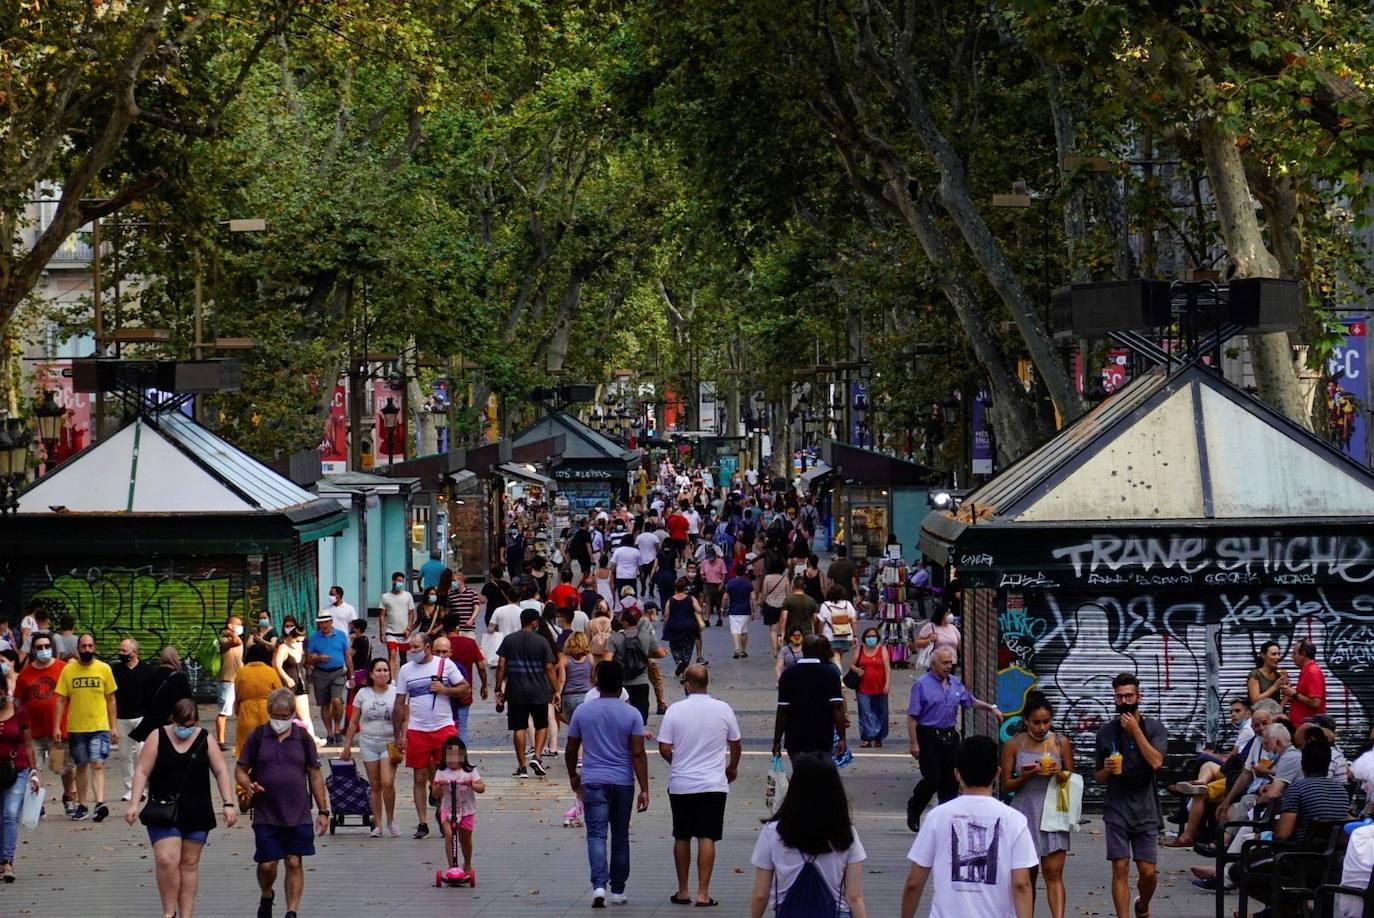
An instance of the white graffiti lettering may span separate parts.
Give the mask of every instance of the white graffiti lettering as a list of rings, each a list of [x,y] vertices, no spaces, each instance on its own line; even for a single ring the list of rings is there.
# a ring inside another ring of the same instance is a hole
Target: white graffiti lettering
[[[998,587],[1007,588],[1052,588],[1058,586],[1057,582],[1045,576],[1043,572],[1038,572],[1034,574],[1012,573],[1003,573]]]
[[[1240,576],[1265,577],[1279,583],[1295,585],[1330,580],[1359,585],[1374,580],[1374,542],[1362,536],[1269,536],[1225,537],[1214,541],[1197,536],[1129,537],[1101,535],[1084,542],[1052,549],[1051,558],[1067,562],[1075,577],[1096,585],[1112,581],[1092,579],[1120,573],[1176,572],[1185,578],[1210,570]],[[1248,584],[1258,580],[1216,580],[1206,582]]]
[[[960,558],[959,563],[962,566],[990,566],[994,563],[992,555],[985,553],[980,554],[965,555]]]

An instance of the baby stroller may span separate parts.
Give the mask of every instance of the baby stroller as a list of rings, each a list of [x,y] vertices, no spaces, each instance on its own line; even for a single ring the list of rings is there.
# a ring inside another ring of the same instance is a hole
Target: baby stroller
[[[367,780],[358,773],[355,762],[335,759],[329,762],[331,772],[325,780],[331,806],[330,835],[335,834],[336,827],[347,826],[346,819],[353,816],[360,817],[362,826],[371,828],[371,809],[370,786]]]

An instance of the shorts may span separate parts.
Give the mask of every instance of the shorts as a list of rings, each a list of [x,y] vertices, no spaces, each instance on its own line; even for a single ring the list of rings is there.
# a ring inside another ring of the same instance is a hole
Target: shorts
[[[148,836],[150,844],[155,844],[159,841],[169,838],[178,838],[185,842],[195,843],[203,845],[208,841],[208,830],[189,831],[174,827],[147,827]]]
[[[574,712],[586,699],[587,692],[578,692],[576,693],[569,693],[561,695],[561,714],[566,721],[570,722]]]
[[[311,674],[311,681],[314,688],[316,704],[322,708],[335,699],[345,702],[347,693],[347,676],[344,667],[332,671],[315,668]]]
[[[764,604],[762,607],[762,617],[764,624],[770,627],[777,624],[781,617],[782,609],[779,607],[774,607]]]
[[[408,649],[408,637],[403,633],[400,634],[388,632],[385,641],[388,651],[403,651]]]
[[[34,738],[35,748],[40,757],[46,760],[46,763],[51,770],[51,753],[53,749],[60,750],[62,763],[60,773],[66,775],[74,773],[75,766],[67,752],[68,746],[66,740],[58,741],[50,737]],[[59,773],[55,769],[53,773]]]
[[[528,704],[507,702],[507,719],[508,729],[512,731],[527,729],[528,721],[533,721],[535,730],[548,729],[548,705],[544,703]]]
[[[405,754],[405,765],[413,769],[429,768],[439,763],[440,750],[447,739],[457,735],[456,726],[448,725],[436,731],[422,731],[408,730],[406,734],[407,747]]]
[[[458,818],[458,828],[463,831],[472,832],[475,826],[475,814],[469,813]],[[446,826],[450,825],[451,816],[441,807],[439,818],[440,826]]]
[[[707,792],[692,794],[669,794],[672,819],[672,835],[675,840],[689,840],[695,838],[706,838],[717,842],[723,837],[723,823],[728,794],[723,792]]]
[[[279,861],[288,856],[311,856],[315,854],[313,825],[308,824],[293,826],[279,826],[254,823],[255,846],[254,861],[258,863],[267,863]]]
[[[736,614],[732,613],[729,615],[730,627],[730,631],[732,635],[741,635],[747,633],[750,616],[747,614]]]
[[[1145,830],[1131,831],[1115,823],[1104,820],[1104,832],[1106,844],[1106,855],[1108,860],[1131,859],[1138,862],[1157,863],[1157,830],[1153,828]]]
[[[376,762],[388,757],[388,746],[390,740],[359,735],[356,737],[359,757],[364,762]]]
[[[218,682],[218,698],[219,706],[218,715],[226,717],[233,716],[236,697],[234,682]]]
[[[110,751],[110,731],[97,731],[82,733],[71,733],[68,737],[68,748],[70,760],[75,767],[97,762],[103,762],[108,759]]]

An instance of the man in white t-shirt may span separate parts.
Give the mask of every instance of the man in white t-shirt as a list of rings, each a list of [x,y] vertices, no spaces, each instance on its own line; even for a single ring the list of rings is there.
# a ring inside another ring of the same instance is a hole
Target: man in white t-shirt
[[[496,608],[490,615],[488,621],[488,633],[497,635],[502,639],[520,629],[520,615],[523,607],[517,602],[512,602]]]
[[[445,637],[435,638],[431,645],[427,634],[416,630],[409,637],[407,643],[407,661],[400,669],[396,680],[397,696],[392,720],[396,743],[405,754],[405,764],[413,770],[414,801],[419,822],[413,837],[419,839],[428,836],[429,785],[438,766],[444,741],[457,735],[453,704],[470,702],[471,688],[458,665],[449,659],[450,641]]]
[[[626,542],[615,548],[611,555],[611,563],[613,571],[614,585],[617,595],[624,586],[629,586],[637,589],[640,567],[641,552],[634,544]]]
[[[1030,870],[1040,865],[1028,822],[1022,814],[997,800],[993,794],[999,772],[997,743],[989,737],[975,736],[964,739],[957,752],[956,774],[962,794],[928,812],[907,857],[912,863],[902,894],[901,918],[914,917],[928,879],[933,878],[933,902],[928,918],[1032,918],[1034,899]]]
[[[686,697],[670,706],[662,721],[658,735],[659,754],[670,764],[669,793],[672,816],[677,889],[670,901],[684,905],[692,896],[688,888],[692,838],[697,839],[698,865],[698,884],[695,901],[698,906],[712,905],[709,889],[715,858],[715,844],[721,839],[729,784],[735,780],[742,751],[741,735],[737,719],[729,704],[710,696],[708,669],[696,663],[683,671],[682,682]]]
[[[694,547],[700,536],[701,522],[701,515],[694,504],[683,513],[688,523],[688,533],[689,539]]]
[[[351,604],[344,601],[344,592],[342,587],[336,585],[331,587],[329,592],[330,604],[320,611],[329,614],[334,621],[334,629],[345,635],[350,634],[350,623],[359,617],[355,607]]]
[[[397,571],[392,574],[391,589],[380,597],[382,612],[379,622],[379,639],[387,647],[391,672],[397,672],[398,656],[403,650],[411,633],[415,628],[416,605],[412,594],[405,588],[406,580],[404,573]]]
[[[649,531],[646,523],[646,528],[640,531],[634,541],[639,553],[639,589],[640,593],[647,592],[649,579],[660,544],[660,540],[653,532]]]

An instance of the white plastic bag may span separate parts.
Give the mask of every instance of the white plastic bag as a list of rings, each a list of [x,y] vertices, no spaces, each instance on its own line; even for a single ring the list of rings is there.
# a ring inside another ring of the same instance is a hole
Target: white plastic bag
[[[1082,812],[1083,778],[1076,773],[1071,775],[1067,781],[1061,784],[1058,780],[1051,780],[1048,784],[1039,829],[1046,832],[1066,832],[1078,830]]]
[[[781,804],[787,792],[789,781],[782,757],[774,756],[766,779],[765,792],[765,804],[769,812],[773,813]]]
[[[46,795],[46,790],[40,785],[35,792],[32,782],[27,784],[21,807],[21,823],[26,830],[36,828],[40,820],[40,816]]]
[[[498,633],[484,633],[481,638],[480,644],[480,648],[485,659],[487,667],[495,667],[497,664],[497,652],[502,641],[502,636]]]

